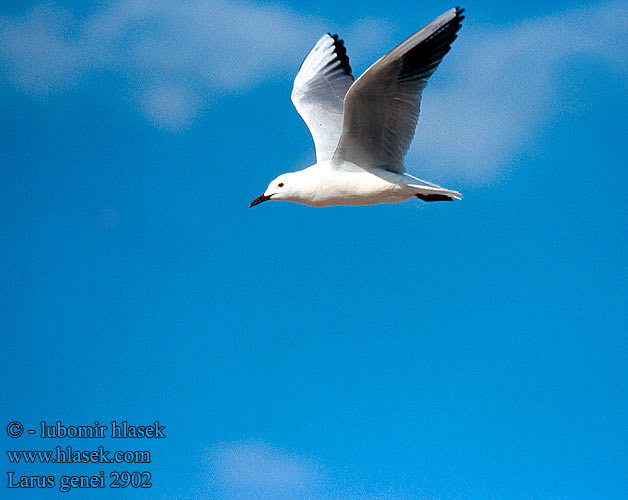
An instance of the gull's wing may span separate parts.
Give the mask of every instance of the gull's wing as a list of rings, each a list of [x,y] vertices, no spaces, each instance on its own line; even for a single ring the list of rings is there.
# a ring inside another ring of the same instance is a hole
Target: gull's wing
[[[336,35],[325,34],[315,45],[304,60],[295,79],[291,98],[294,105],[308,127],[313,137],[316,151],[317,162],[328,160],[332,157],[339,140],[342,126],[343,104],[345,94],[354,81],[345,47],[342,40]]]
[[[419,114],[421,94],[431,76],[457,36],[456,32],[460,29],[464,9],[454,8],[443,14],[407,39],[374,64],[352,85],[345,98],[344,115],[341,138],[331,162],[349,161],[364,168],[380,167],[399,173],[404,171],[403,160],[414,134]]]

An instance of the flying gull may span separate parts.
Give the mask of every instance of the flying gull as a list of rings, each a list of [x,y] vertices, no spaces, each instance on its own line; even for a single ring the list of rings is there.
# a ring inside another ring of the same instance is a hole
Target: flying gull
[[[251,202],[251,207],[269,200],[291,201],[317,207],[342,205],[353,206],[400,202],[416,197],[426,202],[461,199],[460,193],[417,178],[405,172],[404,159],[415,132],[423,89],[456,38],[465,10],[457,7],[444,13],[408,38],[371,66],[355,82],[343,42],[337,35],[324,34],[304,60],[296,77],[291,96],[294,105],[308,127],[314,139],[317,163],[300,171],[283,174],[272,181],[264,193]]]

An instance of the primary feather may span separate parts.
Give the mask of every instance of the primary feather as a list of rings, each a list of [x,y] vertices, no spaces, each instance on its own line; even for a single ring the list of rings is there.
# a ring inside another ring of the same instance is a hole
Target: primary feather
[[[294,105],[308,127],[314,139],[317,161],[321,162],[331,158],[337,146],[341,133],[343,114],[343,102],[347,91],[353,83],[354,79],[343,42],[335,35],[325,34],[316,44],[304,60],[295,79],[291,97]]]
[[[422,92],[429,78],[449,50],[461,25],[463,9],[455,8],[443,14],[407,39],[371,66],[350,88],[345,98],[343,123],[340,140],[332,160],[336,163],[347,161],[368,168],[378,167],[400,173],[405,171],[403,161],[413,137],[418,119]]]

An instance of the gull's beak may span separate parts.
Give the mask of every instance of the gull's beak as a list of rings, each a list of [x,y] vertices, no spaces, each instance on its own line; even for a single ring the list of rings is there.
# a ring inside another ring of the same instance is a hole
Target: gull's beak
[[[265,201],[267,201],[271,199],[272,195],[265,196],[264,194],[256,198],[251,202],[249,207],[252,207],[261,203]]]

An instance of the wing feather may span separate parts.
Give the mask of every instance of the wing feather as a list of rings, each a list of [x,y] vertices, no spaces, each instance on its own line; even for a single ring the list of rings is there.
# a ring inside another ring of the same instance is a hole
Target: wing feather
[[[337,164],[347,160],[364,168],[380,167],[399,173],[404,172],[403,161],[413,138],[419,115],[421,96],[429,78],[450,48],[461,25],[463,9],[454,8],[440,16],[404,41],[370,67],[350,88],[345,98],[343,123],[340,141],[332,159]]]
[[[346,93],[354,81],[343,41],[339,39],[337,35],[325,34],[315,45],[304,60],[295,79],[291,98],[294,105],[310,130],[315,144],[317,161],[321,162],[331,158],[337,146],[341,134],[343,111],[343,104]]]

